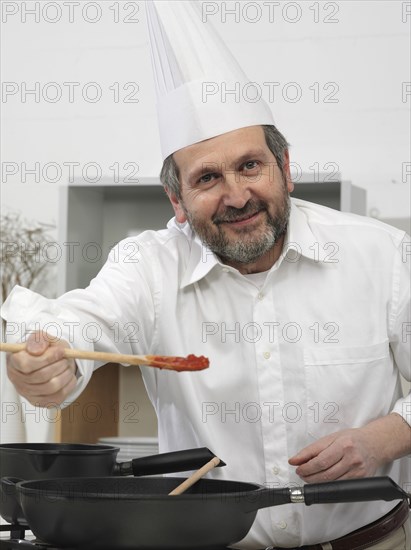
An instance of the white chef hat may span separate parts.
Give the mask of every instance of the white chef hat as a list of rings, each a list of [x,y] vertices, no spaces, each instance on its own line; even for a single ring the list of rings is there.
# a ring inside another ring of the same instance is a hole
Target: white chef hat
[[[157,107],[163,160],[175,151],[192,144],[244,127],[274,123],[271,110],[261,97],[249,98],[244,92],[251,83],[233,56],[209,22],[202,22],[201,2],[183,0],[146,0],[146,9],[157,98]]]

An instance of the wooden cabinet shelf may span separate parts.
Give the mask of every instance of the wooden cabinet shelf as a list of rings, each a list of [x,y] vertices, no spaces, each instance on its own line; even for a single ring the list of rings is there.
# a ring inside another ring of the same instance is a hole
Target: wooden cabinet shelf
[[[58,428],[57,439],[62,442],[73,443],[97,443],[100,437],[116,436],[118,432],[119,406],[119,365],[110,363],[96,370],[84,392],[79,396],[73,404],[63,410]]]

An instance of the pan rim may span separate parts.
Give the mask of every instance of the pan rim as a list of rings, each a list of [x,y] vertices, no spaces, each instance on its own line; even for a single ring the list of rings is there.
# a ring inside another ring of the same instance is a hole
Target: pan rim
[[[85,455],[90,454],[94,455],[99,454],[109,454],[115,452],[113,451],[119,452],[120,448],[114,446],[103,444],[61,443],[49,443],[33,442],[31,443],[18,443],[0,444],[0,453],[17,454],[31,454],[54,455],[70,455],[74,454],[81,455]]]
[[[17,491],[24,496],[32,496],[36,498],[48,497],[51,501],[93,501],[118,500],[123,502],[130,501],[158,501],[165,502],[165,496],[168,502],[180,501],[219,500],[229,501],[244,498],[257,497],[266,487],[256,483],[234,480],[212,479],[205,478],[206,484],[217,486],[221,484],[234,486],[239,485],[243,487],[236,491],[212,493],[205,492],[195,493],[184,493],[180,495],[156,494],[144,494],[138,493],[134,494],[117,492],[85,492],[85,487],[77,491],[69,489],[60,493],[50,487],[46,489],[30,487],[33,485],[44,482],[44,484],[72,484],[79,483],[83,485],[110,480],[113,484],[117,479],[121,484],[127,481],[150,482],[154,479],[166,479],[173,480],[178,484],[185,477],[153,476],[148,478],[116,476],[107,476],[105,477],[94,477],[55,478],[31,480],[22,480],[16,484]]]

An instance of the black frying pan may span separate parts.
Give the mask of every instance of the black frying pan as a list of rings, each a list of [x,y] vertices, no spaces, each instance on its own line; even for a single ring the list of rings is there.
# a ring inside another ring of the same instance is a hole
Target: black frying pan
[[[94,478],[60,479],[19,482],[14,487],[31,529],[37,537],[50,544],[93,550],[125,550],[148,549],[163,550],[177,548],[187,549],[226,546],[242,539],[251,528],[258,510],[262,508],[293,502],[302,502],[306,504],[404,499],[410,497],[388,477],[357,479],[306,485],[298,489],[268,489],[258,484],[202,479],[185,494],[178,496],[167,496],[169,492],[181,482],[181,478],[113,478]]]
[[[6,444],[0,445],[0,515],[10,523],[18,522],[25,526],[25,520],[17,501],[11,493],[9,485],[2,480],[6,477],[11,477],[23,480],[30,480],[69,477],[89,477],[119,475],[131,475],[138,476],[196,470],[212,459],[215,455],[207,448],[191,449],[139,458],[117,464],[116,459],[119,449],[112,446],[104,445],[28,443],[26,444]],[[226,465],[221,460],[219,466]]]

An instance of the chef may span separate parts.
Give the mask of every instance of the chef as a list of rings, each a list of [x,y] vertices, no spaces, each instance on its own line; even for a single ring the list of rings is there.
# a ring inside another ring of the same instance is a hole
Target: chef
[[[17,286],[2,307],[2,316],[17,326],[33,328],[35,334],[17,333],[13,340],[27,340],[27,350],[8,356],[8,375],[20,394],[39,407],[74,402],[101,363],[63,359],[64,347],[132,354],[206,355],[212,365],[206,371],[178,373],[142,367],[144,382],[158,416],[160,452],[207,445],[225,460],[228,466],[212,473],[215,478],[251,481],[274,487],[387,474],[401,485],[410,482],[409,457],[411,450],[411,398],[402,396],[400,373],[410,380],[410,238],[401,231],[375,221],[292,198],[288,142],[275,126],[270,109],[261,99],[251,103],[240,94],[223,96],[209,83],[224,82],[227,91],[251,83],[216,33],[201,18],[195,2],[146,2],[156,87],[163,160],[161,179],[176,214],[166,228],[124,240],[89,286],[50,300]],[[318,505],[310,507],[288,505],[260,510],[249,534],[235,547],[254,550],[272,546],[276,548],[397,550],[410,547],[411,538],[407,506],[402,503],[377,501],[364,503]],[[138,322],[138,341],[130,342],[126,331],[114,340],[111,328],[115,322],[122,327]],[[91,344],[80,330],[90,322],[99,323],[101,338]],[[65,339],[54,343],[41,328],[50,322],[58,323]],[[129,243],[137,247],[137,256],[130,261]]]

